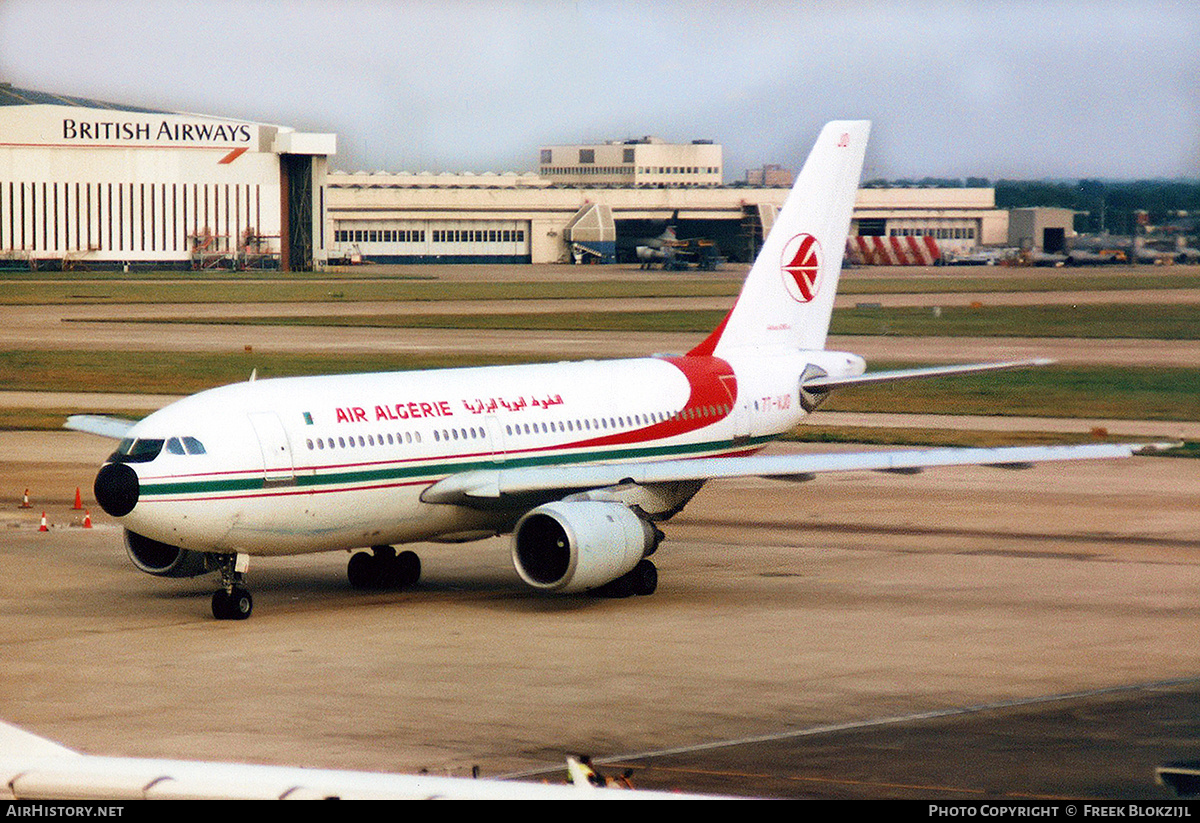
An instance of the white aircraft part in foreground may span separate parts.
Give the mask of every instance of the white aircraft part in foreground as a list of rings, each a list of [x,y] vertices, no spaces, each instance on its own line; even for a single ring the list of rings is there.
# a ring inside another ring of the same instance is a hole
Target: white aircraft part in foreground
[[[613,594],[652,594],[658,582],[651,556],[663,536],[657,525],[679,512],[708,479],[746,476],[806,479],[824,472],[863,470],[914,472],[926,467],[965,464],[1024,465],[1035,461],[1128,457],[1134,447],[1115,445],[877,452],[763,457],[754,453],[796,425],[837,387],[1037,365],[1043,360],[865,373],[865,361],[857,355],[824,349],[869,130],[865,121],[841,121],[825,125],[729,313],[713,332],[684,356],[249,381],[198,393],[133,423],[86,416],[71,417],[68,427],[124,439],[94,481],[96,500],[124,526],[128,554],[142,572],[175,577],[218,571],[222,579],[211,605],[216,618],[246,618],[253,602],[243,582],[249,557],[370,548],[352,555],[347,574],[355,587],[404,587],[419,579],[420,560],[411,550],[396,554],[395,545],[421,541],[463,542],[511,532],[513,563],[523,580],[535,589],[563,593],[597,590]]]
[[[571,785],[480,779],[380,773],[229,763],[91,756],[80,753],[6,723],[0,722],[0,800],[35,800],[120,801],[150,799],[394,799],[591,800],[696,799],[695,795],[601,787],[588,782],[596,779],[593,772],[574,758],[568,758],[568,771],[573,781]]]

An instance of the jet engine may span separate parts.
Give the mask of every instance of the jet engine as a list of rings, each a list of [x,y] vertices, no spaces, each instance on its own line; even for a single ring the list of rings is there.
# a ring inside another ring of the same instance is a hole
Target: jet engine
[[[559,593],[573,593],[599,588],[633,571],[645,557],[653,552],[662,538],[661,532],[622,503],[594,501],[558,501],[541,506],[527,513],[518,523],[513,534],[512,557],[517,571],[526,583],[537,589]]]
[[[213,570],[217,567],[210,562],[210,554],[184,549],[148,538],[125,529],[125,542],[128,555],[133,563],[139,570],[152,575],[167,577],[193,577]]]

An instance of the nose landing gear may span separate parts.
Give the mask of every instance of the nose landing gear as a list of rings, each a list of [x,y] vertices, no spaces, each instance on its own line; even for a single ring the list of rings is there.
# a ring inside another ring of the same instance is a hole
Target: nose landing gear
[[[213,594],[211,606],[214,618],[221,620],[243,620],[248,618],[252,612],[253,602],[251,594],[242,584],[245,572],[248,567],[248,556],[243,554],[225,554],[217,556],[222,587]]]

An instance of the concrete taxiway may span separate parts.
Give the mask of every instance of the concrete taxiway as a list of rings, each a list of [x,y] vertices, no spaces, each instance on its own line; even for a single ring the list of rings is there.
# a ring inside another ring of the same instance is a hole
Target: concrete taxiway
[[[345,554],[258,561],[250,570],[256,614],[246,623],[218,623],[209,616],[210,579],[161,580],[136,573],[122,553],[119,530],[93,508],[91,530],[71,507],[75,485],[86,486],[109,444],[82,434],[6,434],[0,478],[33,491],[33,509],[18,510],[19,491],[4,501],[0,617],[6,627],[0,701],[6,719],[87,752],[461,774],[477,764],[485,775],[559,775],[564,754],[583,753],[634,768],[638,785],[754,795],[817,797],[1165,796],[1151,781],[1156,761],[1194,757],[1200,746],[1193,719],[1179,716],[1200,675],[1200,645],[1193,642],[1200,609],[1200,482],[1193,460],[1158,458],[1038,466],[1026,472],[957,467],[913,476],[848,474],[799,485],[754,479],[710,484],[667,529],[669,538],[656,555],[663,583],[654,597],[619,600],[541,597],[525,591],[512,571],[504,538],[460,546],[420,547],[426,575],[417,589],[401,593],[357,593],[345,582]],[[1120,710],[1125,722],[1071,724],[1062,719]],[[1150,726],[1174,722],[1176,733],[1146,741]],[[982,766],[1013,750],[1033,754],[1007,760],[1002,771]],[[1113,736],[1129,745],[1124,758],[1115,757]],[[1174,708],[1150,711],[1166,694]],[[51,528],[37,531],[43,509]]]

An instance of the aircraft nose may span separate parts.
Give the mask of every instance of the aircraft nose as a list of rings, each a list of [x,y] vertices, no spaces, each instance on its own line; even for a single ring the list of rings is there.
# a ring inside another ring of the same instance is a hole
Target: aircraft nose
[[[100,469],[94,482],[94,494],[96,500],[105,512],[114,517],[123,517],[133,510],[139,498],[140,488],[137,474],[131,467],[123,463],[108,463]]]

